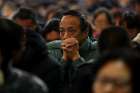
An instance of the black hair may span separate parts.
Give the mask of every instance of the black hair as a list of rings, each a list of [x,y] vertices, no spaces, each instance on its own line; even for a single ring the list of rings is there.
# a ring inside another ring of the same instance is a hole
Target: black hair
[[[13,16],[13,17],[14,20],[19,19],[30,19],[35,23],[36,23],[36,19],[37,17],[35,13],[32,9],[28,8],[23,8],[23,7],[19,9],[18,9]]]
[[[138,14],[134,12],[130,11],[125,12],[122,16],[122,24],[125,23],[126,23],[126,27],[132,29],[132,28],[136,28],[136,29],[140,30],[140,18]]]
[[[50,20],[49,20],[46,24],[44,28],[42,33],[43,37],[46,37],[44,36],[52,31],[60,32],[59,31],[59,24],[60,20],[55,18],[54,18]]]
[[[4,73],[6,79],[7,78],[9,74],[8,71],[9,73],[9,67],[8,69],[9,63],[9,61],[12,59],[13,55],[13,51],[15,50],[19,50],[21,47],[21,42],[23,34],[22,33],[23,30],[22,27],[10,20],[6,19],[4,19],[0,18],[0,44],[1,54],[3,58],[2,63],[1,62],[0,67],[1,65],[0,70],[1,68]]]
[[[100,53],[104,52],[105,51],[111,50],[119,48],[123,48],[131,46],[130,45],[130,40],[128,34],[125,30],[126,29],[124,29],[120,27],[117,27],[114,26],[107,28],[102,31],[98,40],[98,48]]]
[[[15,23],[10,20],[6,19],[0,19],[0,48],[10,49],[8,48],[12,49],[13,48],[19,48],[20,47],[20,43],[21,35],[22,35],[21,31],[23,31],[22,27]]]
[[[134,3],[139,4],[140,4],[140,0],[132,0]]]
[[[89,25],[88,24],[84,15],[81,14],[81,13],[74,10],[69,10],[67,11],[62,14],[62,18],[64,16],[68,16],[69,15],[74,16],[79,18],[80,22],[81,31],[84,32],[88,32]]]

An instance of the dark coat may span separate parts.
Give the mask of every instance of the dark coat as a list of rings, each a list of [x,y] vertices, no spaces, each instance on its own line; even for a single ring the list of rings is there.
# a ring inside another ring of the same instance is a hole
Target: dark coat
[[[49,90],[50,93],[57,93],[61,92],[61,68],[59,64],[54,60],[56,59],[53,59],[49,57],[48,58],[48,53],[46,47],[45,42],[42,38],[40,34],[36,32],[28,32],[27,35],[27,39],[26,48],[23,54],[23,55],[20,60],[18,64],[15,64],[15,66],[26,71],[36,75],[40,77],[48,86]]]
[[[11,67],[8,73],[8,78],[7,76],[4,84],[5,85],[0,86],[0,93],[48,93],[48,90],[46,86],[43,81],[39,79],[39,78],[35,76],[19,70]]]
[[[68,90],[66,89],[70,87],[71,87],[71,83],[72,83],[74,78],[75,78],[77,73],[76,73],[79,68],[80,65],[81,67],[81,65],[86,63],[88,61],[92,61],[98,56],[97,49],[97,42],[93,42],[88,38],[87,38],[80,48],[79,50],[80,58],[74,62],[70,60],[66,62],[64,62],[63,57],[62,59],[63,53],[61,47],[62,40],[61,42],[61,40],[57,40],[52,42],[50,42],[47,44],[49,55],[49,56],[55,58],[53,59],[57,59],[59,63],[60,63],[63,68],[62,70],[63,78],[63,83],[64,89]]]

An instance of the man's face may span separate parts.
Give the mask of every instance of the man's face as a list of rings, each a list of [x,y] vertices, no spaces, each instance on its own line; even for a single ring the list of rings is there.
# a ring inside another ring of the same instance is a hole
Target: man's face
[[[63,16],[60,22],[60,36],[62,40],[63,40],[74,37],[75,38],[79,41],[80,44],[86,37],[86,32],[81,32],[80,22],[79,18],[75,16],[67,15],[68,16]]]

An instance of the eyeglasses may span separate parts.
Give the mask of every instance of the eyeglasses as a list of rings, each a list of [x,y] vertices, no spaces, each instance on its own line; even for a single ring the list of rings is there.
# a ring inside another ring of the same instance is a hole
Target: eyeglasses
[[[74,28],[69,28],[66,30],[62,28],[59,29],[59,30],[62,35],[64,35],[66,33],[70,35],[73,35],[79,32],[76,31],[78,30]]]
[[[125,88],[130,86],[130,80],[119,79],[115,79],[107,77],[98,77],[100,78],[96,78],[95,83],[97,83],[102,86],[105,86],[109,84],[113,85],[115,88]]]

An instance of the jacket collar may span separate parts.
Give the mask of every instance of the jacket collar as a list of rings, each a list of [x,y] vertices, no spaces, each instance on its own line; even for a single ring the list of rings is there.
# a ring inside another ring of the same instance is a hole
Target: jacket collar
[[[90,47],[92,42],[91,41],[89,38],[87,38],[80,47],[80,51],[88,51]]]

